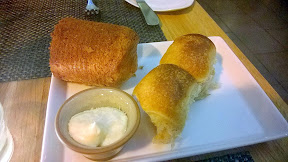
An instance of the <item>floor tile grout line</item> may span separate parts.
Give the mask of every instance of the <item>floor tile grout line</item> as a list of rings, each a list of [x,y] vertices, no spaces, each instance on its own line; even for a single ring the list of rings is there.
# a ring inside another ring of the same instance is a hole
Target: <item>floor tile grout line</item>
[[[284,19],[282,17],[280,17],[280,15],[277,14],[273,9],[270,8],[266,4],[261,1],[257,0],[258,2],[262,3],[262,5],[266,6],[267,9],[274,13],[277,17],[286,22],[286,23],[288,23],[288,21]],[[288,4],[287,4],[288,5]],[[287,7],[288,7],[288,6]]]
[[[269,36],[283,47],[283,51],[263,52],[260,53],[256,52],[252,52],[234,32],[221,18],[221,14],[215,13],[213,9],[208,5],[207,6],[206,2],[201,2],[206,4],[205,8],[206,7],[210,7],[208,8],[214,13],[208,13],[211,18],[213,19],[211,15],[214,15],[218,17],[230,31],[243,45],[257,62],[259,62],[262,67],[263,65],[263,67],[276,82],[277,83],[271,84],[272,87],[276,85],[281,86],[282,90],[283,90],[287,93],[288,93],[284,88],[280,81],[276,78],[272,74],[264,64],[259,60],[257,56],[262,54],[277,53],[282,53],[287,51],[285,47],[276,39],[275,39],[273,35],[268,32],[268,30],[274,30],[272,29],[266,29],[260,24],[252,17],[248,14],[243,11],[238,6],[236,7],[241,11],[242,11],[241,13],[250,18],[257,26],[258,27],[265,31]],[[265,4],[266,9],[270,11],[270,7],[269,9]],[[247,56],[243,53],[252,64],[253,64]],[[269,84],[268,78],[266,78],[262,75],[268,82]],[[256,67],[255,65],[254,65],[257,70],[261,73]],[[240,13],[232,13],[235,14],[240,14]],[[217,21],[213,20],[217,23],[218,25]],[[276,89],[274,90],[278,93],[276,90]],[[278,18],[279,16],[277,15],[276,13],[277,16]],[[273,12],[274,13],[275,15],[275,12]],[[237,44],[236,45],[238,48]],[[239,49],[242,51],[240,48]],[[225,33],[227,33],[226,31]]]
[[[282,44],[283,43],[279,41],[271,34],[269,34],[271,33],[267,31],[272,30],[282,30],[280,29],[267,29],[269,30],[264,29],[265,31],[266,32],[275,40],[282,46],[284,50],[282,52],[288,51],[288,49]]]
[[[255,20],[256,19],[252,17],[248,14],[241,10],[242,9],[238,7],[235,1],[232,2],[236,5],[238,9],[242,11],[245,15],[249,16],[249,19],[250,17],[253,21],[253,22],[257,24],[257,26],[264,30],[271,38],[274,38],[272,39],[281,45],[281,48],[282,46],[284,50],[282,51],[285,51],[285,46],[280,42],[272,35],[266,30],[268,29],[266,29],[259,23]],[[265,6],[267,10],[270,10],[270,8],[265,5],[265,4],[258,0],[256,1],[258,2]],[[277,17],[277,13],[276,15],[275,13],[276,17],[280,18],[279,17],[278,15]],[[287,24],[288,26],[288,22],[286,22],[286,20],[285,21]],[[274,30],[277,30],[278,28],[277,29],[275,28]],[[224,20],[223,23],[225,23]],[[228,25],[226,24],[225,24],[226,26]],[[272,30],[274,29],[270,29]],[[273,10],[272,11],[273,13]]]
[[[251,51],[243,42],[234,32],[221,18],[221,16],[220,16],[221,14],[218,14],[213,11],[209,5],[208,7],[214,12],[214,16],[215,14],[225,25],[237,38],[245,47],[249,52],[250,53],[254,56],[257,60],[258,61],[264,66],[267,71],[269,70],[262,64],[262,63],[255,55],[259,54],[261,53],[256,53]],[[248,15],[259,27],[259,24],[247,14],[244,11],[243,14]],[[236,45],[241,51],[242,53],[242,50]],[[213,17],[208,13],[211,18]],[[242,11],[240,8],[239,9],[237,5],[237,8]],[[243,54],[247,57],[244,52]],[[202,2],[205,3],[207,6],[206,2]],[[266,32],[271,36],[267,31]],[[247,59],[252,63],[248,58]],[[238,13],[234,13],[232,14],[236,14]],[[214,21],[218,24],[215,20]],[[275,39],[274,36],[273,39]],[[285,51],[284,49],[283,53]],[[229,36],[228,37],[231,39]],[[278,40],[277,42],[279,43]],[[281,45],[283,46],[282,43]],[[227,33],[226,31],[225,33]],[[277,81],[278,83],[278,80]]]
[[[223,14],[219,14],[215,13],[213,9],[204,1],[200,2],[203,3],[207,6],[205,7],[209,7],[210,10],[212,10],[214,15],[218,17],[227,28],[234,34],[237,38],[245,47],[252,55],[257,55],[261,54],[272,53],[270,52],[262,52],[260,53],[256,52],[252,52],[235,33],[225,22],[225,21],[222,20],[221,15]],[[263,28],[261,24],[260,24],[252,17],[248,14],[243,11],[237,6],[236,2],[233,2],[236,5],[238,9],[242,11],[242,15],[243,13],[246,17],[247,16],[252,19],[255,24],[257,24],[258,27],[262,29],[275,41],[281,45],[282,48],[283,46],[283,51],[272,52],[273,53],[277,53],[284,52],[288,51],[286,49],[282,43],[278,41],[275,37],[268,32],[268,30],[273,30],[273,29],[267,29]],[[217,21],[214,20],[211,15],[212,15],[212,13],[208,13],[211,18],[218,24]],[[267,9],[269,9],[268,7],[261,2]],[[236,15],[240,13],[238,13],[231,13]],[[242,51],[238,46],[237,47]],[[258,61],[260,62],[259,59]],[[227,33],[226,31],[225,33]],[[259,3],[259,0],[258,1]]]
[[[284,45],[276,39],[273,35],[269,33],[267,29],[263,28],[261,24],[260,24],[253,18],[248,14],[247,15],[244,11],[243,13],[246,17],[247,16],[252,19],[255,24],[257,24],[257,26],[263,30],[275,41],[281,45],[282,48],[283,46],[283,51],[272,52],[274,53],[286,52],[287,51]],[[214,12],[214,13],[225,25],[241,42],[249,51],[250,53],[254,55],[254,54],[256,55],[260,54],[271,53],[271,52],[262,52],[260,53],[256,52],[252,52],[241,40],[234,32],[225,22],[225,21],[222,20],[220,15],[221,15],[223,14],[218,14]],[[240,13],[231,13],[236,15]],[[211,15],[210,17],[212,18]],[[216,20],[215,22],[217,23]],[[274,29],[269,29],[272,30]],[[239,7],[238,9],[240,9]],[[275,28],[274,30],[276,30]]]
[[[275,80],[277,83],[277,85],[281,85],[282,88],[286,91],[279,80],[273,76],[271,72],[268,69],[262,62],[263,61],[260,61],[256,55],[257,55],[257,54],[251,51],[242,41],[242,40],[239,39],[237,35],[235,35],[235,34],[232,29],[231,31],[237,38],[247,49],[254,58],[255,59],[262,65],[273,79],[275,79]],[[248,57],[246,53],[246,56],[245,53],[243,53],[245,56],[257,70],[265,79],[269,84],[271,84],[272,88],[273,87],[271,83],[270,83],[267,78],[266,79],[257,67],[256,67]],[[236,43],[235,44],[241,51],[242,53],[242,50],[238,47]]]
[[[288,49],[286,49],[282,51],[272,52],[260,52],[262,53],[257,52],[253,52],[253,54],[258,55],[262,55],[260,54],[266,55],[270,54],[283,53],[287,52],[288,54]]]
[[[251,18],[256,25],[257,23],[257,26],[264,30],[273,40],[280,44],[283,49],[284,50],[279,52],[285,52],[286,50],[285,46],[280,42],[271,34],[267,31],[270,30],[280,30],[281,28],[270,29],[266,29],[260,24],[255,20],[256,19],[252,17],[248,14],[243,11],[242,10],[236,3],[235,1],[231,2],[234,3],[236,5],[237,9],[239,9],[245,16],[249,16],[249,18]],[[277,17],[282,19],[283,20],[282,18],[277,15],[277,13],[276,13],[271,9],[265,5],[265,4],[258,0],[256,1],[262,4],[262,5],[266,7],[266,9],[272,11],[276,16]],[[232,31],[223,20],[222,22]],[[217,15],[219,14],[215,13],[216,14],[221,20],[221,17]],[[284,20],[287,24],[288,26],[288,22],[285,20]],[[234,35],[236,34],[233,31]],[[238,39],[239,39],[237,35],[236,35]],[[245,45],[244,43],[245,47],[248,47]],[[238,13],[233,13],[236,14]],[[248,49],[250,50],[249,47]],[[262,52],[265,53],[267,52]],[[256,52],[255,54],[257,54]]]

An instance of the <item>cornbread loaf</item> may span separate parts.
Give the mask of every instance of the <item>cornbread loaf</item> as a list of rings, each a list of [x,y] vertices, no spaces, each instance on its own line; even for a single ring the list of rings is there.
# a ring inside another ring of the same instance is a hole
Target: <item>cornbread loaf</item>
[[[128,27],[105,23],[94,22],[72,18],[64,18],[56,25],[51,35],[52,39],[50,46],[50,69],[54,76],[65,81],[80,83],[88,85],[107,86],[112,86],[116,87],[131,77],[137,69],[137,55],[136,51],[139,40],[138,34]]]
[[[156,126],[157,132],[156,136],[152,139],[154,143],[173,143],[175,139],[182,131],[184,127],[186,119],[189,109],[189,105],[198,94],[200,90],[199,86],[196,81],[188,72],[177,66],[172,64],[163,64],[158,66],[149,72],[139,83],[135,88],[132,95],[135,95],[139,102],[143,110],[148,114],[151,119],[152,123]]]
[[[178,37],[174,41],[169,47],[164,55],[160,61],[160,64],[174,64],[189,72],[197,81],[197,82],[201,83],[202,89],[201,93],[198,98],[198,100],[208,95],[208,90],[216,85],[212,81],[215,73],[214,66],[213,66],[216,61],[216,48],[214,44],[208,37],[198,34],[188,34]]]

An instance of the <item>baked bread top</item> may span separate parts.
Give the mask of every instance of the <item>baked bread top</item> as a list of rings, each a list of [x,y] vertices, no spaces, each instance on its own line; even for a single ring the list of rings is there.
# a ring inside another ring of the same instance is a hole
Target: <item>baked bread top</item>
[[[215,62],[216,52],[216,48],[214,44],[208,37],[198,34],[189,34],[178,37],[174,41],[169,47],[164,55],[160,61],[160,64],[174,64],[182,68],[187,71],[199,82],[203,82],[208,79],[210,75],[214,70],[213,65]]]
[[[158,66],[149,72],[139,83],[134,89],[133,93],[139,101],[142,108],[150,117],[152,122],[157,128],[157,133],[152,142],[159,143],[172,143],[175,139],[182,131],[184,127],[189,108],[188,106],[198,94],[200,89],[199,88],[196,81],[188,72],[177,66],[172,64],[163,64]]]
[[[129,28],[128,27],[105,23],[94,22],[72,18],[65,18],[59,21],[51,35],[52,39],[50,46],[50,68],[54,76],[66,81],[81,83],[89,85],[112,86],[119,86],[124,81],[130,78],[134,74],[137,69],[137,45],[139,41],[139,37],[136,32]]]

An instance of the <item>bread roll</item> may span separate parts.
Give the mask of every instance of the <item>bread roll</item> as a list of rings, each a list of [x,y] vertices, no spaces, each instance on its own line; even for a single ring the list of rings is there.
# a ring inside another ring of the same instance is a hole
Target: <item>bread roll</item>
[[[63,80],[73,82],[82,83],[87,85],[108,86],[118,86],[133,75],[137,69],[137,56],[136,52],[139,39],[138,34],[128,27],[104,23],[81,20],[73,18],[65,18],[59,21],[51,35],[52,39],[50,46],[50,69],[54,76]]]
[[[208,90],[216,85],[212,82],[215,71],[213,66],[216,61],[216,48],[214,44],[208,37],[198,34],[186,34],[188,35],[181,36],[175,39],[175,40],[169,47],[164,55],[160,61],[160,64],[174,64],[182,68],[190,73],[197,81],[197,82],[201,83],[202,89],[201,93],[197,99],[200,99],[208,95]]]
[[[187,72],[179,67],[175,65],[169,64],[164,64],[158,66],[149,72],[139,83],[135,88],[133,92],[140,104],[143,110],[148,114],[151,119],[152,123],[156,126],[157,132],[156,136],[152,139],[154,143],[173,143],[175,139],[182,131],[184,127],[186,119],[189,109],[188,104],[194,101],[193,99],[196,97],[200,90],[198,85],[195,79]]]

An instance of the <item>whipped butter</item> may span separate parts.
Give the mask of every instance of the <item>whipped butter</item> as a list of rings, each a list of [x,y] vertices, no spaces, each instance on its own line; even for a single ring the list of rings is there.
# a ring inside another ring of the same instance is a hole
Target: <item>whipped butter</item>
[[[128,119],[127,115],[122,111],[116,108],[108,107],[101,107],[93,109],[84,111],[74,115],[70,120],[68,124],[68,128],[70,136],[76,141],[84,145],[94,147],[101,146],[105,146],[110,144],[118,140],[123,136],[126,131]]]

